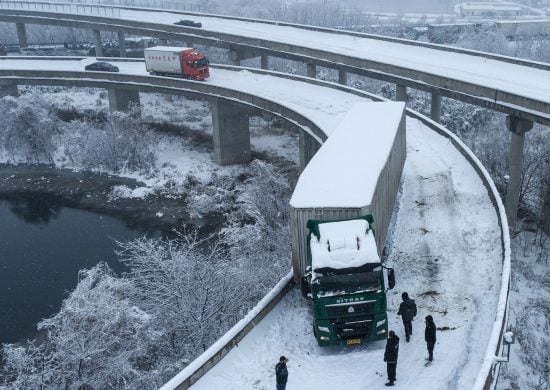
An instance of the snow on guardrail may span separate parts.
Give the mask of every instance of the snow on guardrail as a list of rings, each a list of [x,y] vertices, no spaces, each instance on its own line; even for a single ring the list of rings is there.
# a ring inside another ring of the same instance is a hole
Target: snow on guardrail
[[[511,269],[511,245],[509,233],[509,229],[505,209],[497,189],[492,179],[480,161],[468,147],[455,135],[438,123],[421,114],[407,108],[407,115],[410,115],[420,120],[426,125],[449,139],[473,166],[487,188],[491,200],[496,209],[501,231],[502,247],[503,251],[501,285],[495,318],[483,361],[473,386],[472,390],[487,390],[493,388],[496,383],[495,380],[498,376],[500,367],[495,358],[501,353],[502,339],[507,324]]]
[[[282,298],[293,285],[293,271],[291,270],[285,277],[281,279],[271,291],[242,319],[203,353],[200,355],[178,374],[159,389],[162,390],[187,389],[203,375],[213,366],[217,363],[256,325]]]
[[[58,13],[66,13],[82,15],[120,17],[120,9],[112,5],[106,5],[75,3],[56,3],[45,1],[36,2],[12,0],[0,0],[0,8],[5,9],[11,9]]]

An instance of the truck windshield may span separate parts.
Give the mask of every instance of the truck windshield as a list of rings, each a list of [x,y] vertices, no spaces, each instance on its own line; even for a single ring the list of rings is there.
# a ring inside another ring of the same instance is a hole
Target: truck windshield
[[[318,278],[319,283],[316,289],[320,294],[339,291],[344,291],[347,293],[352,293],[362,291],[372,291],[381,289],[382,271],[372,271],[370,272],[364,272],[352,274],[339,275],[323,276]]]
[[[209,64],[209,60],[206,58],[201,58],[203,59],[199,59],[195,61],[194,62],[194,66],[192,67],[203,67],[208,65]]]

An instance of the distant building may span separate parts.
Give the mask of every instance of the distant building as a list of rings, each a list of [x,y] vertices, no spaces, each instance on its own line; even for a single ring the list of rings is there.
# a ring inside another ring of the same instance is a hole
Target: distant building
[[[467,2],[455,5],[455,12],[459,14],[462,17],[496,18],[512,18],[526,14],[523,6],[517,3],[499,2]]]

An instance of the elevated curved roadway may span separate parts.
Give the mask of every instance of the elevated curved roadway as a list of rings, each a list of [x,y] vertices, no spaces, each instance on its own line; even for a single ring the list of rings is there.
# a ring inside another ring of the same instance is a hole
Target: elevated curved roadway
[[[454,346],[439,369],[431,371],[431,383],[444,389],[453,377],[452,388],[481,388],[492,380],[493,355],[499,351],[500,335],[504,325],[509,279],[510,251],[506,220],[496,189],[479,163],[458,140],[436,124],[416,113],[408,111],[407,126],[410,130],[404,187],[395,235],[394,260],[396,267],[403,270],[402,287],[417,295],[429,288],[439,289],[441,302],[451,311],[443,323],[458,329],[443,336],[444,342]],[[13,82],[17,84],[134,88],[141,91],[208,96],[232,100],[288,118],[321,142],[328,136],[353,102],[362,99],[377,98],[360,91],[329,83],[271,72],[244,70],[229,67],[212,70],[212,78],[205,83],[147,75],[142,61],[121,61],[114,63],[121,68],[121,74],[112,74],[82,71],[87,59],[48,59],[43,57],[39,59],[0,59],[0,82]],[[291,316],[296,322],[291,324],[302,336],[293,348],[294,354],[304,347],[302,360],[322,383],[331,384],[328,374],[314,360],[335,362],[314,346],[314,339],[308,332],[307,307],[298,305],[292,300],[281,303],[298,309]],[[254,353],[262,354],[254,358],[271,366],[272,351],[262,348],[263,343],[253,338],[245,338],[260,347]],[[355,361],[379,361],[379,346],[372,351],[358,350]],[[198,388],[216,388],[220,376],[204,377],[206,385],[197,384]],[[365,370],[362,362],[360,367],[341,367],[346,378]],[[272,373],[265,371],[259,378],[261,384],[270,382]],[[404,382],[414,388],[414,378],[403,376]],[[288,321],[289,312],[283,306],[283,317],[276,321]],[[426,306],[427,312],[441,310],[441,306]],[[414,358],[409,369],[416,370],[419,362]],[[464,278],[478,270],[480,277]],[[281,339],[290,346],[296,339]],[[393,296],[391,306],[396,306],[398,298]],[[250,385],[251,376],[247,376],[244,383]],[[463,279],[453,282],[452,278],[458,275]],[[475,341],[480,348],[470,348]],[[420,352],[415,349],[410,349],[412,355]],[[449,221],[442,226],[438,221]],[[394,318],[391,325],[398,327]],[[187,375],[180,383],[186,383]]]
[[[213,74],[206,82],[192,81],[175,78],[151,76],[146,72],[143,60],[109,61],[120,69],[120,73],[90,72],[84,71],[84,66],[94,60],[80,57],[59,58],[45,57],[0,57],[0,81],[23,85],[45,85],[84,86],[102,88],[112,88],[124,86],[125,89],[159,93],[193,95],[230,100],[272,113],[295,123],[320,144],[327,138],[354,102],[365,99],[364,95],[351,93],[343,87],[339,89],[327,88],[325,83],[310,80],[304,77],[291,77],[281,74],[270,75],[252,69],[243,71],[234,67],[214,67]]]
[[[110,17],[74,14],[70,7],[48,3],[33,2],[32,10],[25,10],[29,3],[2,1],[0,5],[0,21],[10,22],[44,24],[114,31],[133,34],[145,34],[162,38],[229,48],[236,59],[259,55],[273,55],[369,76],[428,91],[485,106],[537,122],[550,124],[550,79],[548,72],[550,65],[483,53],[378,36],[275,22],[172,11],[116,7],[116,16]],[[202,24],[202,28],[196,28],[173,25],[185,15]]]

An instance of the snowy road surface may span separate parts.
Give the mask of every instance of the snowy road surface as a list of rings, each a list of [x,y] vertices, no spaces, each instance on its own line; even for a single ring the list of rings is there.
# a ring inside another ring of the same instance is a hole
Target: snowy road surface
[[[216,37],[216,33],[233,34],[237,42],[242,37],[263,40],[280,44],[288,44],[342,55],[410,69],[430,74],[486,87],[550,103],[550,80],[547,70],[528,67],[473,55],[467,55],[423,47],[343,34],[341,31],[337,34],[302,29],[298,28],[251,21],[234,20],[211,16],[191,15],[182,15],[167,11],[145,10],[129,10],[121,9],[119,18],[132,21],[172,25],[181,19],[191,19],[202,24],[198,32],[208,31],[210,37]],[[70,13],[69,9],[58,12]]]
[[[339,90],[305,82],[300,82],[275,76],[258,74],[247,71],[235,71],[220,69],[212,69],[210,78],[203,82],[213,85],[256,95],[280,104],[310,119],[328,135],[334,130],[354,103],[360,101],[369,101],[363,97]],[[95,58],[91,57],[78,61],[54,59],[26,59],[22,58],[12,59],[4,59],[0,58],[0,70],[6,69],[23,70],[51,70],[73,72],[78,71],[82,72],[87,64],[95,62]],[[108,61],[120,69],[120,74],[132,74],[149,76],[145,69],[144,61],[126,62]]]
[[[403,192],[400,200],[389,261],[396,269],[397,287],[389,293],[388,312],[391,327],[401,339],[395,389],[467,389],[472,387],[482,361],[494,320],[499,291],[502,255],[497,217],[486,190],[475,171],[446,138],[425,127],[416,119],[407,118],[407,156],[403,176]],[[193,386],[191,390],[234,389],[275,389],[274,365],[282,354],[290,358],[288,390],[366,390],[384,388],[386,369],[383,359],[385,341],[353,348],[319,348],[312,333],[310,304],[294,289],[218,364]],[[413,326],[413,336],[410,343],[406,343],[402,323],[396,314],[402,291],[407,291],[418,305],[419,311]],[[425,368],[424,316],[432,314],[438,328],[433,365]]]
[[[444,77],[468,82],[544,101],[550,103],[550,79],[547,71],[481,57],[443,51],[434,49],[346,35],[306,30],[293,27],[193,15],[192,20],[202,23],[202,30],[224,33],[305,47],[408,68]],[[172,24],[182,18],[182,16],[165,12],[151,12],[128,10],[121,10],[120,17],[122,19]]]

